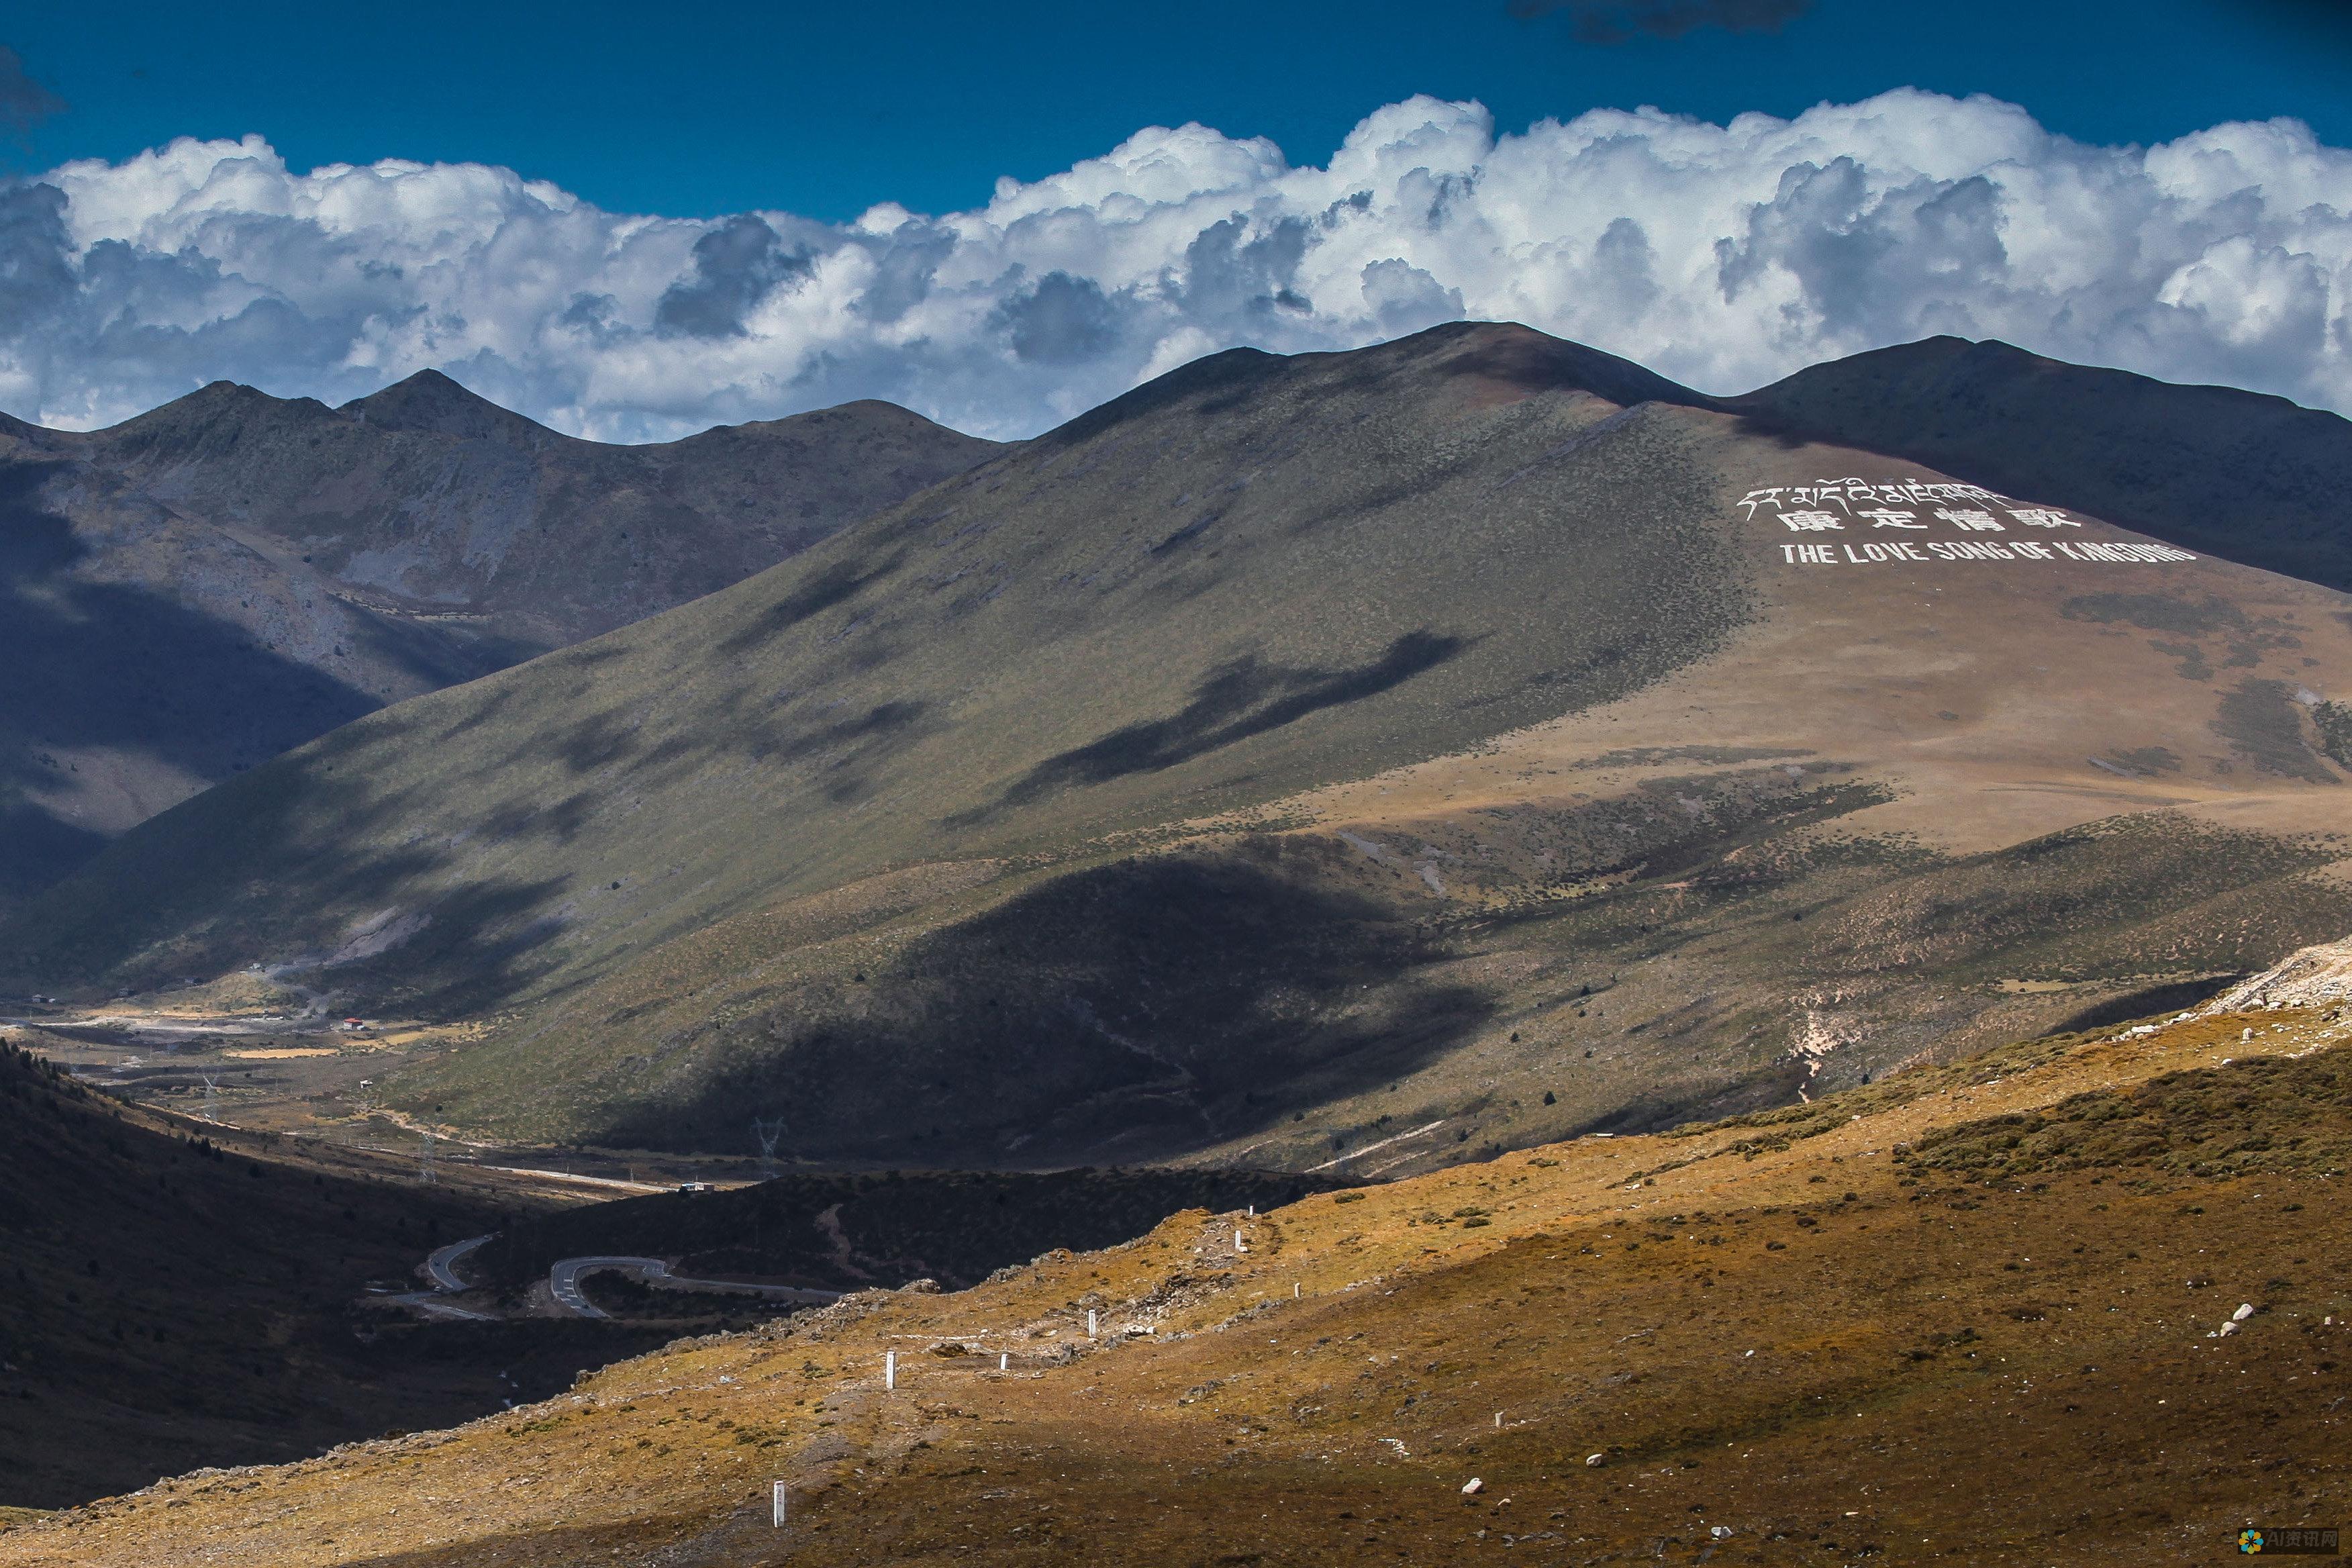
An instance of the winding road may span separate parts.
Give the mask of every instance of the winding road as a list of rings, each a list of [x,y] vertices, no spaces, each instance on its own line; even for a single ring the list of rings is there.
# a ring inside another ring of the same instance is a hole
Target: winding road
[[[428,1257],[425,1268],[436,1291],[456,1291],[467,1289],[467,1285],[454,1271],[457,1262],[493,1238],[496,1233],[490,1233],[453,1243],[437,1249]]]
[[[413,1307],[428,1316],[475,1321],[498,1321],[495,1314],[463,1308],[438,1299],[441,1295],[467,1289],[467,1284],[454,1271],[455,1263],[493,1238],[495,1232],[461,1240],[434,1250],[423,1266],[431,1286],[427,1290],[405,1292],[381,1299]]]
[[[559,1313],[603,1320],[611,1316],[587,1300],[581,1287],[585,1275],[607,1269],[632,1273],[648,1283],[690,1289],[753,1294],[772,1300],[818,1305],[839,1300],[839,1293],[819,1289],[680,1277],[671,1274],[666,1260],[655,1257],[593,1256],[561,1259],[550,1268],[550,1289]],[[379,1298],[415,1308],[430,1316],[477,1321],[499,1321],[497,1314],[457,1306],[440,1298],[472,1289],[457,1272],[457,1266],[474,1251],[495,1237],[493,1233],[467,1238],[435,1249],[422,1266],[431,1289]]]
[[[589,1273],[609,1269],[635,1274],[647,1283],[688,1289],[751,1293],[772,1299],[823,1305],[839,1299],[839,1293],[808,1289],[685,1278],[672,1275],[666,1261],[656,1258],[619,1256],[595,1256],[562,1259],[553,1264],[550,1275],[550,1289],[558,1309],[578,1316],[601,1319],[610,1315],[586,1300],[580,1282]]]

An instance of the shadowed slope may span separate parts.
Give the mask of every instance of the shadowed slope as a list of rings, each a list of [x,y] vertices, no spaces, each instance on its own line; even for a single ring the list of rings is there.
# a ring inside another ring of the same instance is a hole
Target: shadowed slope
[[[791,1157],[849,1164],[1045,1165],[1170,1159],[1378,1174],[1595,1129],[1628,1131],[1779,1103],[2151,997],[2191,999],[2352,921],[2341,751],[2324,696],[2352,686],[2352,600],[1887,457],[1815,442],[1521,328],[1459,324],[1349,355],[1219,354],[1172,374],[721,594],[482,682],[368,718],[152,826],[0,933],[0,956],[47,991],[278,965],[363,1012],[479,1017],[492,1027],[394,1082],[398,1104],[511,1136],[744,1151],[751,1117],[786,1121]]]
[[[221,383],[110,429],[64,442],[168,506],[226,528],[268,552],[298,554],[341,591],[395,614],[467,617],[467,630],[536,652],[588,637],[734,583],[865,515],[985,458],[997,445],[945,429],[905,409],[870,400],[770,422],[720,427],[671,443],[614,447],[562,436],[485,400],[429,370],[337,409]]]
[[[995,448],[884,404],[867,403],[642,447],[608,447],[558,436],[428,371],[338,410],[219,383],[121,426],[91,434],[57,433],[9,419],[0,426],[0,633],[12,678],[0,693],[0,908],[48,884],[123,829],[194,792],[391,701],[462,681],[737,582],[855,519],[970,466]]]
[[[11,1503],[58,1506],[196,1465],[282,1460],[399,1424],[453,1419],[497,1405],[500,1362],[521,1347],[481,1345],[411,1363],[395,1345],[354,1340],[348,1305],[369,1279],[403,1279],[425,1250],[496,1224],[493,1206],[479,1194],[390,1184],[348,1164],[331,1172],[250,1135],[125,1110],[3,1039],[0,1043],[0,1240],[7,1282],[0,1296],[0,1497]]]
[[[780,1056],[840,1062],[803,1080],[810,1103],[851,1102],[827,1087],[859,1057],[901,1074],[935,1051],[987,938],[942,936],[862,1031],[772,1042],[764,1006],[732,1042],[648,1051],[641,1006],[683,1000],[665,976],[780,901],[814,897],[936,918],[979,911],[1038,883],[1018,857],[1380,770],[1632,690],[1714,647],[1744,616],[1747,588],[1675,407],[1624,407],[1549,375],[1585,367],[1649,388],[1644,373],[1509,328],[1449,330],[1355,355],[1221,355],[926,494],[739,588],[491,679],[371,718],[158,822],[0,940],[111,986],[177,971],[333,955],[354,923],[397,910],[406,941],[328,973],[386,1006],[514,1010],[513,1070],[570,1080],[543,1108],[603,1122],[644,1100],[700,1095]],[[1086,1140],[1164,1119],[1197,1142],[1200,1098],[1090,1122],[1077,1104],[1168,1090],[1160,1045],[1073,1010],[1122,987],[1115,951],[1033,943],[1058,987],[1092,974],[1076,998],[1007,997],[1006,1035],[1061,1057],[1027,1094],[1073,1093],[1071,1135]],[[1411,953],[1411,924],[1239,868],[1223,880],[1316,914],[1267,929],[1324,951],[1321,1008],[1338,1005],[1337,976]],[[1394,1066],[1384,1028],[1332,1018],[1328,1039],[1276,1074],[1362,1052],[1361,1073]],[[1468,1002],[1397,1005],[1425,1018],[1430,1048],[1478,1013]],[[1215,899],[1162,935],[1220,952]],[[541,1039],[532,1023],[571,997],[605,1021]],[[1269,963],[1259,1001],[1203,1005],[1239,1026],[1288,984]],[[1039,890],[1034,909],[1068,908],[1069,894]],[[1038,1006],[1076,1026],[1037,1030]],[[551,1047],[593,1058],[558,1068]]]

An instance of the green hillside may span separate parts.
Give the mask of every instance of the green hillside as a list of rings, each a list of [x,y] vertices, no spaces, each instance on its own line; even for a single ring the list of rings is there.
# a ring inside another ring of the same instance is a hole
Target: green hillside
[[[2010,552],[1864,570],[1798,565],[1789,531],[1739,502],[1759,486],[1922,470],[1706,400],[1623,363],[1512,326],[1456,325],[1347,355],[1213,355],[929,490],[738,586],[491,678],[374,714],[156,819],[0,931],[0,963],[23,984],[89,998],[257,965],[367,1015],[481,1020],[480,1037],[436,1048],[392,1081],[396,1104],[505,1137],[746,1152],[751,1117],[782,1118],[797,1160],[931,1167],[1128,1163],[1176,1157],[1376,1174],[1538,1140],[1772,1105],[1916,1058],[2173,1002],[2352,924],[2336,770],[2305,700],[2352,679],[2343,595],[2216,561]],[[2130,542],[2096,515],[2039,524],[2055,538]],[[2288,540],[2286,522],[2249,511],[2242,533]]]
[[[322,972],[377,1011],[525,1009],[663,963],[664,945],[774,902],[952,858],[997,901],[1025,855],[1191,814],[1244,807],[1333,778],[1358,775],[1620,694],[1706,653],[1745,616],[1746,588],[1711,508],[1713,479],[1675,407],[1622,408],[1579,384],[1673,391],[1630,366],[1517,331],[1438,332],[1364,354],[1282,360],[1241,351],[1192,366],[734,589],[497,677],[374,715],[189,804],[110,853],[0,938],[23,973],[72,972],[85,988],[337,954],[365,927],[389,950]],[[936,891],[908,871],[845,899],[880,910]],[[1285,921],[1300,942],[1354,942]],[[1298,912],[1343,929],[1344,907]],[[598,1045],[638,1055],[632,1031]]]

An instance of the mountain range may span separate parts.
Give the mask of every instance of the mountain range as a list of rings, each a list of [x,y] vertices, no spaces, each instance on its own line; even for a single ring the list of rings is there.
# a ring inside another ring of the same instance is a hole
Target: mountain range
[[[2343,493],[2352,425],[2276,400],[2053,363],[2003,346],[1936,340],[1822,366],[1743,397],[1717,399],[1529,329],[1473,322],[1345,354],[1218,353],[919,490],[737,583],[493,674],[369,713],[155,816],[0,924],[0,967],[17,984],[89,999],[257,967],[368,1012],[482,1025],[392,1079],[403,1110],[502,1137],[683,1149],[740,1149],[750,1116],[782,1118],[800,1161],[970,1167],[1171,1160],[1396,1174],[1549,1139],[1754,1110],[2012,1038],[2175,1006],[2352,924],[2352,849],[2339,835],[2352,731],[2331,696],[2352,686]]]
[[[375,709],[573,643],[737,582],[863,515],[976,463],[996,448],[887,404],[865,403],[648,446],[604,446],[550,431],[428,371],[338,408],[219,382],[118,426],[85,434],[47,429],[0,416],[0,647],[11,677],[0,689],[0,908],[49,884],[123,829],[199,790]]]

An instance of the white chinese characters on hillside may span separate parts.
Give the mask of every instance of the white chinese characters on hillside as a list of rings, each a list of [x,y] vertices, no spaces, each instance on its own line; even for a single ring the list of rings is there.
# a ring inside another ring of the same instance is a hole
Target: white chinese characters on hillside
[[[2081,536],[2084,524],[2062,510],[2025,505],[1979,486],[1952,481],[1844,479],[1752,489],[1737,503],[1747,520],[1776,520],[1791,534],[1843,537],[1783,542],[1784,562],[1794,566],[1945,562],[2067,561],[2147,564],[2195,561],[2197,556],[2170,545],[2132,541],[2096,542]],[[2040,543],[2029,531],[2042,531]]]

